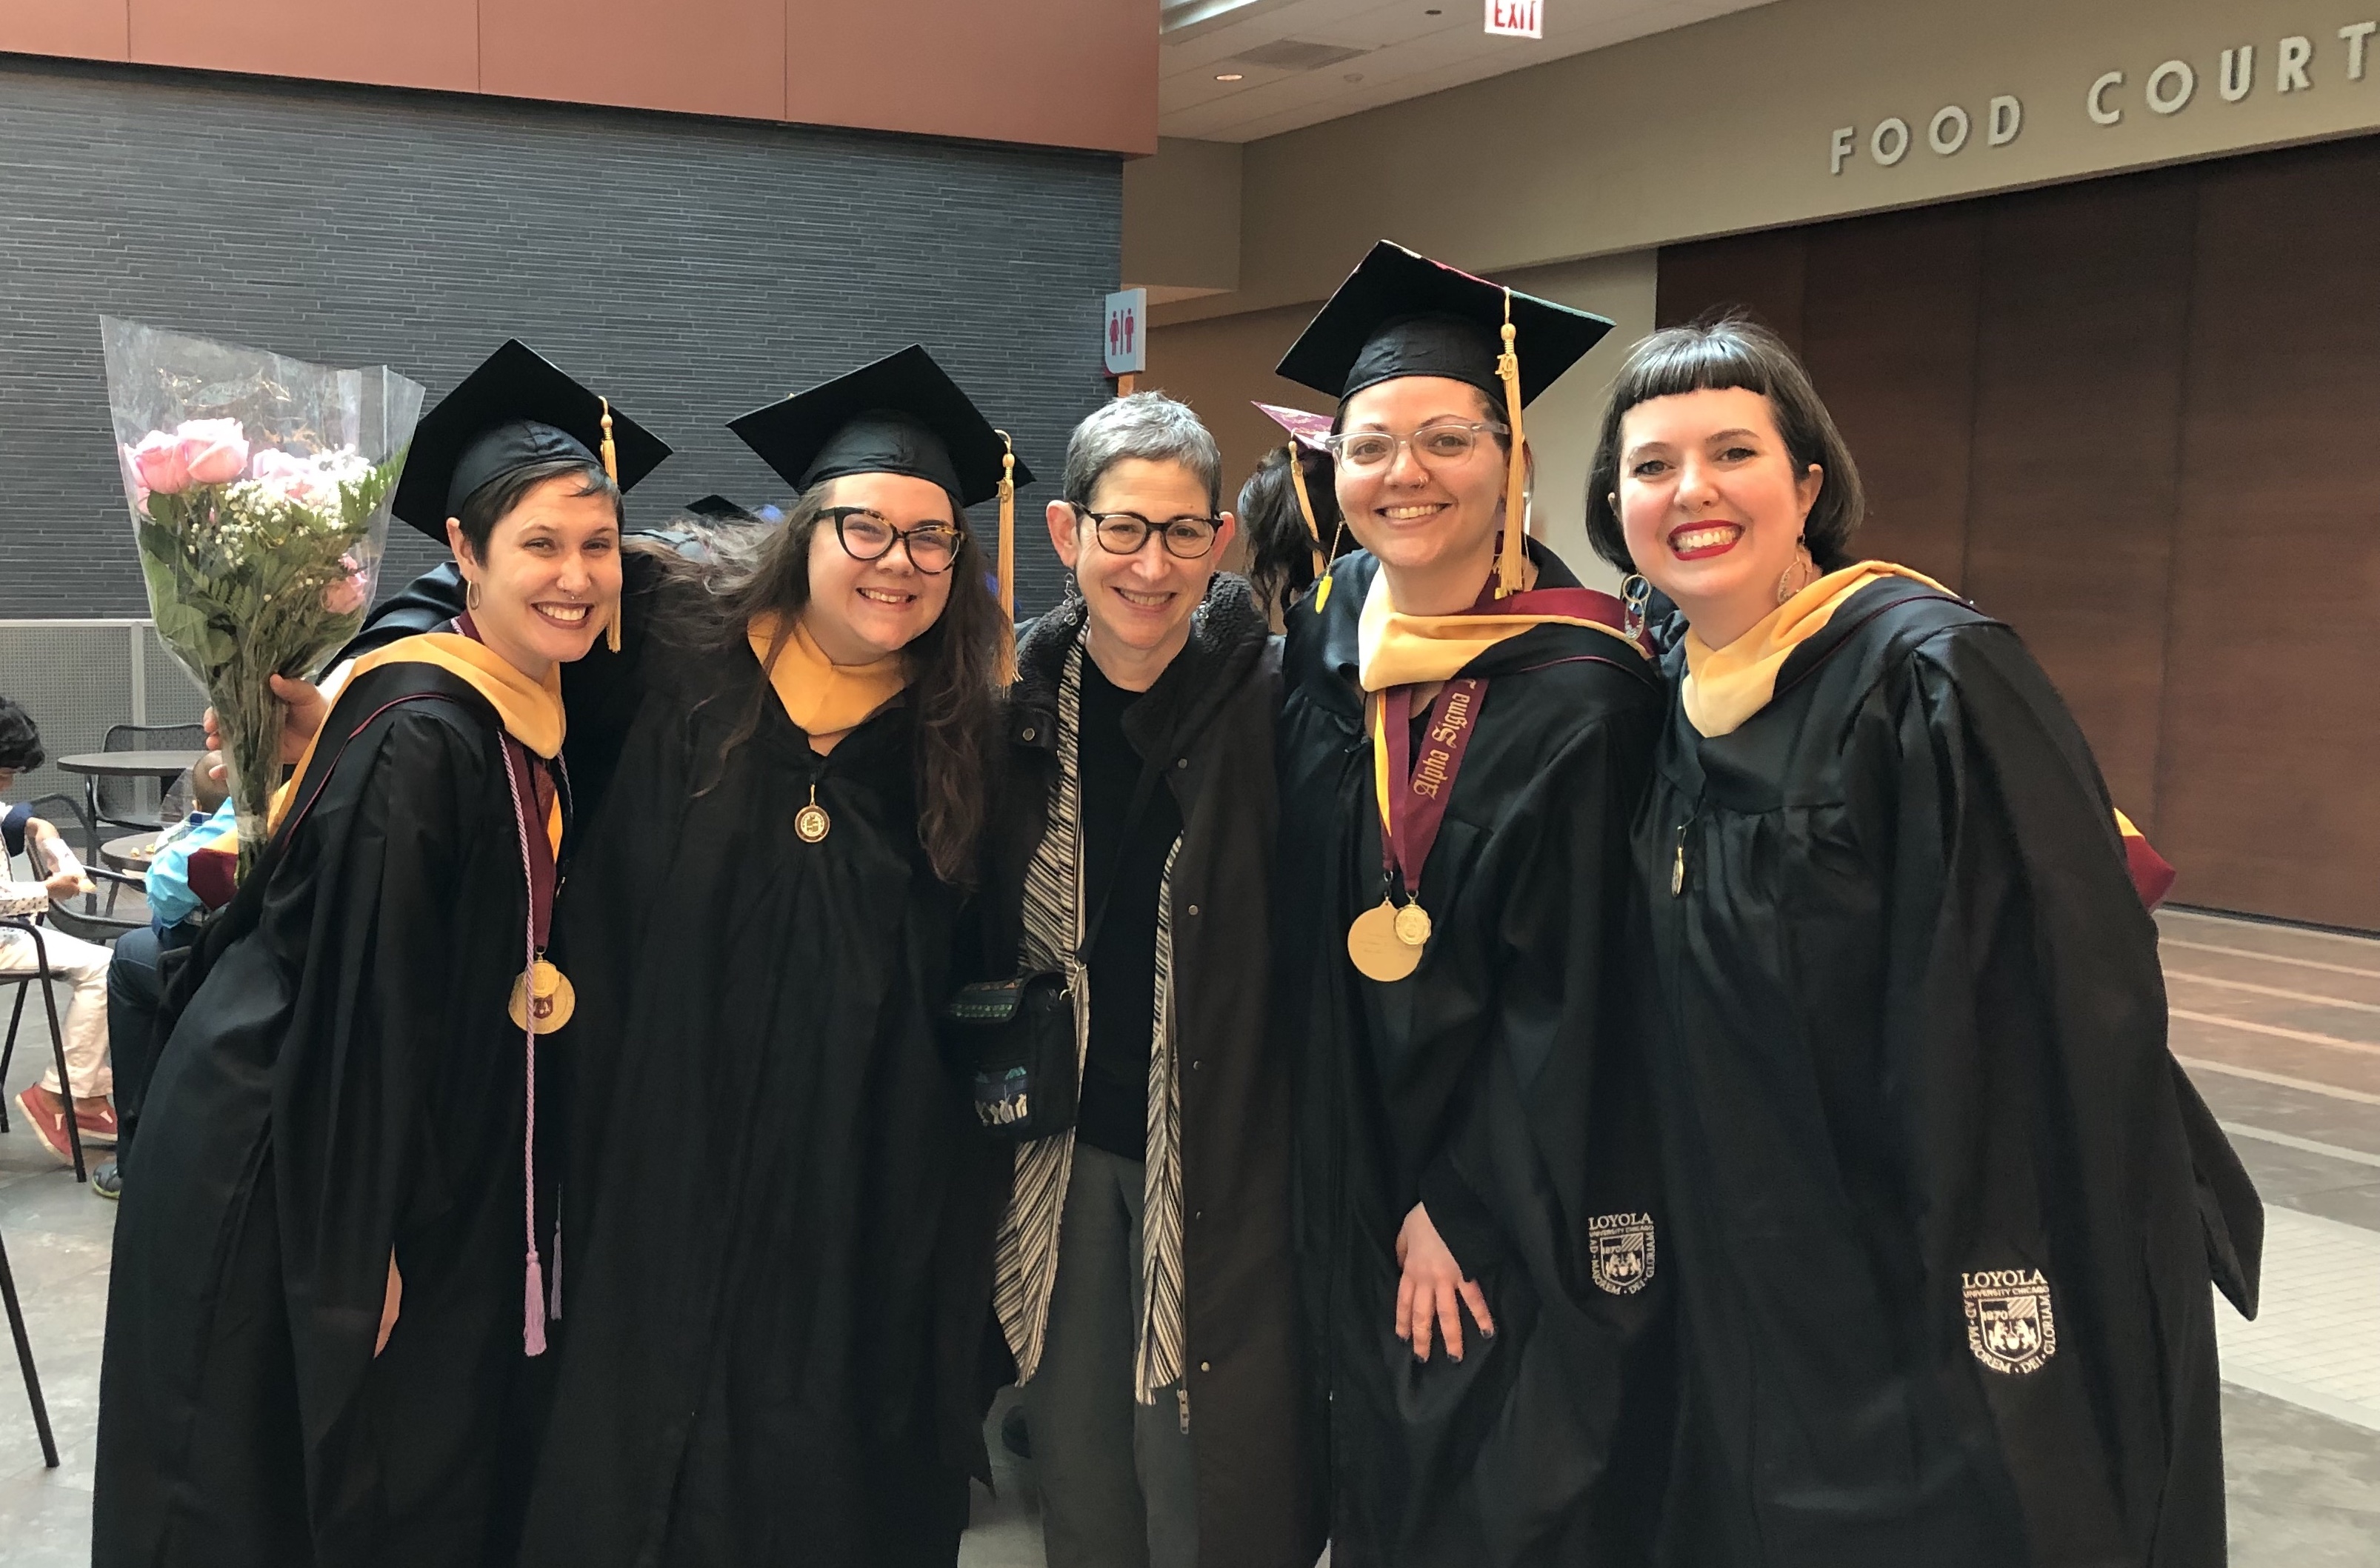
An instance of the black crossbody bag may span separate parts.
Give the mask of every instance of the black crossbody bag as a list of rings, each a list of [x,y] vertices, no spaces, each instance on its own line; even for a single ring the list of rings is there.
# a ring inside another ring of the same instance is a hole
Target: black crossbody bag
[[[1023,1144],[1067,1131],[1075,1124],[1079,1104],[1082,1042],[1077,1038],[1072,980],[1064,969],[1030,969],[1006,979],[962,986],[941,1009],[938,1020],[944,1049],[954,1062],[973,1064],[974,1106],[984,1128],[997,1137]],[[1126,814],[1114,861],[1109,868],[1073,964],[1087,970],[1136,823],[1163,770],[1155,759],[1145,763]]]

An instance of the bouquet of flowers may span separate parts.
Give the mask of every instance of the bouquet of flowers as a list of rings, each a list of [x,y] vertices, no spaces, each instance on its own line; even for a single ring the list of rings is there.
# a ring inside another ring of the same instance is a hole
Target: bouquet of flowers
[[[240,870],[244,877],[266,841],[266,817],[279,775],[283,707],[269,687],[272,675],[310,680],[359,629],[377,581],[393,494],[422,403],[422,387],[382,368],[340,370],[101,317],[115,436],[152,616],[161,640],[204,688],[215,711],[238,823]]]

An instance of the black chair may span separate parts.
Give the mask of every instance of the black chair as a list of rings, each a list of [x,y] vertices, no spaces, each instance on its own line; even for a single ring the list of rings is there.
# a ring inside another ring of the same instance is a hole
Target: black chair
[[[0,941],[6,941],[10,932],[22,933],[33,945],[36,960],[33,970],[0,973],[0,987],[15,987],[16,996],[5,1041],[0,1043],[0,1082],[6,1081],[24,1012],[28,990],[37,986],[42,998],[52,1040],[53,1056],[67,1111],[65,1120],[77,1182],[88,1181],[88,1174],[78,1118],[73,1114],[71,1085],[64,1052],[63,1032],[51,980],[55,978],[49,967],[43,927],[30,916],[0,916]],[[6,1097],[0,1094],[0,1133],[7,1132]],[[0,872],[8,869],[6,857],[0,854]]]
[[[0,1303],[5,1303],[5,1309],[30,1401],[46,1467],[58,1469],[60,1461],[5,1246],[5,1241],[0,1241]]]
[[[103,865],[97,829],[75,797],[60,793],[34,798],[30,804],[33,815],[57,825],[67,819],[79,826],[86,845],[82,857],[87,872],[96,884],[94,892],[65,905],[51,904],[51,924],[63,932],[85,941],[108,944],[127,931],[149,925],[145,878],[128,875]],[[137,896],[131,907],[118,911],[120,893],[128,886]],[[47,868],[35,866],[35,880],[46,880]]]
[[[152,781],[129,778],[96,777],[92,782],[97,823],[135,829],[158,825],[155,803],[143,801],[142,791]],[[201,750],[205,745],[203,723],[141,725],[124,723],[110,726],[104,733],[102,749],[106,752],[150,750]]]

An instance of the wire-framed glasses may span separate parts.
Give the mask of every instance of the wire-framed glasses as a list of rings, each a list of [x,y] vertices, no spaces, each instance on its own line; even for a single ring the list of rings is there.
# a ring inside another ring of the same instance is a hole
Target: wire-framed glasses
[[[1336,462],[1358,473],[1391,465],[1400,447],[1408,446],[1425,466],[1458,464],[1471,456],[1484,433],[1509,434],[1509,426],[1496,421],[1431,423],[1403,437],[1387,432],[1368,431],[1332,433],[1322,440]]]
[[[1211,552],[1220,526],[1220,517],[1185,516],[1157,522],[1131,511],[1099,513],[1076,504],[1076,513],[1090,523],[1100,547],[1109,553],[1132,556],[1143,549],[1151,533],[1161,538],[1166,553],[1184,560],[1199,559]]]
[[[938,575],[951,568],[963,535],[952,525],[932,521],[900,529],[873,509],[855,506],[826,507],[821,516],[832,519],[843,549],[855,560],[869,564],[884,558],[897,543],[904,544],[910,563],[924,575]]]

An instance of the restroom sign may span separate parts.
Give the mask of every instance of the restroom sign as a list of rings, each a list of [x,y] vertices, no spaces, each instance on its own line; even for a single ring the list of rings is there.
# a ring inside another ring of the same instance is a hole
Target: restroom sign
[[[1104,354],[1106,372],[1112,376],[1141,373],[1147,370],[1147,288],[1131,288],[1106,295]]]
[[[1485,30],[1488,34],[1538,39],[1542,39],[1542,18],[1544,0],[1485,0]]]

